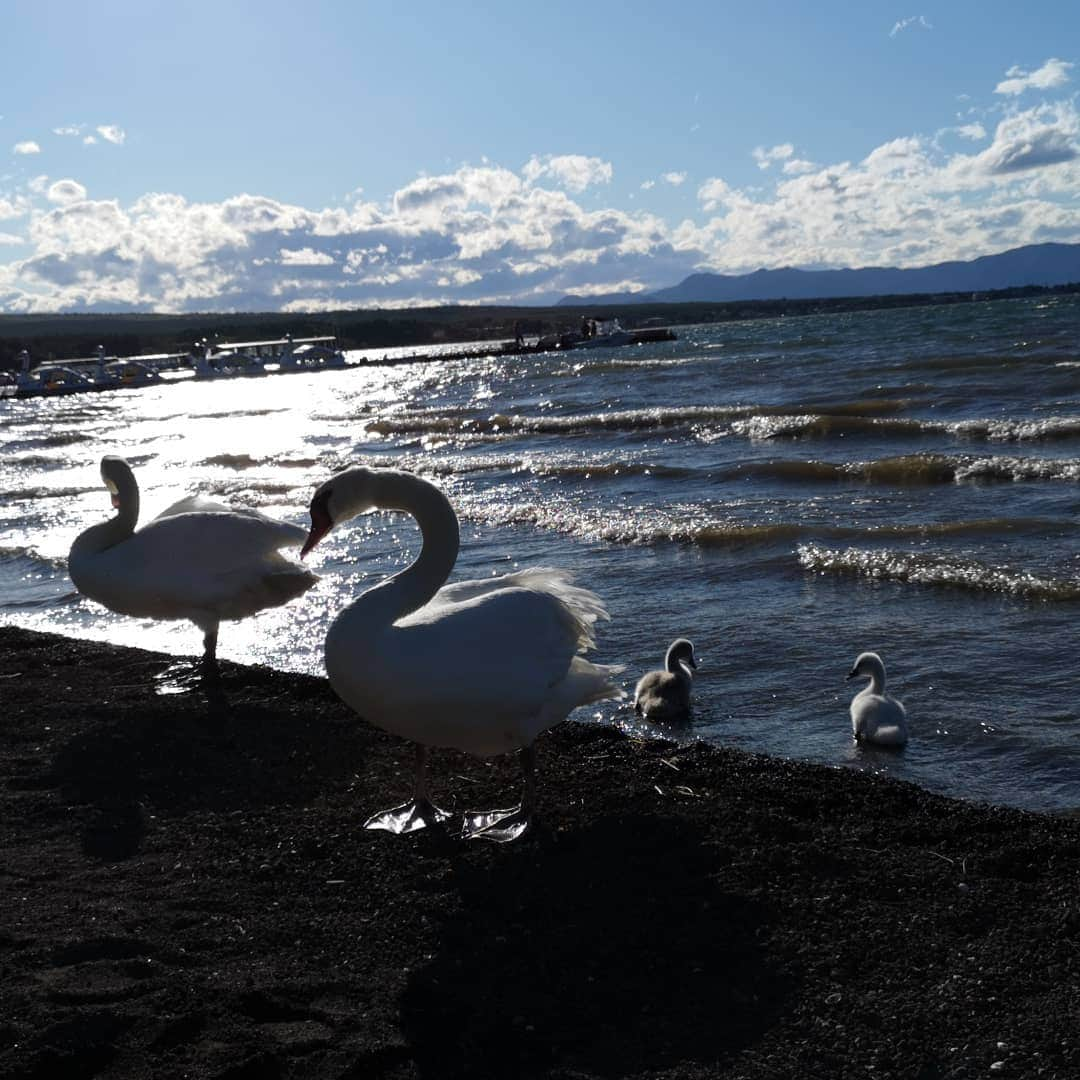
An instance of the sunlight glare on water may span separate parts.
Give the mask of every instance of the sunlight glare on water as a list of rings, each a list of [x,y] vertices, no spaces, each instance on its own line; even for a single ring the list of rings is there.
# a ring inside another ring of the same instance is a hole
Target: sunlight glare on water
[[[540,564],[567,567],[606,601],[613,619],[599,629],[596,660],[626,664],[625,688],[660,662],[671,639],[689,635],[703,657],[689,737],[886,773],[953,794],[1045,809],[1080,806],[1080,715],[1075,704],[1076,606],[1080,598],[1080,399],[1074,371],[1080,298],[1064,297],[685,327],[677,341],[617,350],[460,359],[163,387],[44,401],[1,401],[0,599],[4,621],[190,657],[201,647],[195,626],[119,617],[74,593],[66,572],[66,553],[78,533],[112,513],[98,470],[104,453],[127,457],[140,483],[143,522],[192,492],[306,526],[310,494],[333,472],[352,463],[410,468],[444,487],[463,521],[458,579]],[[386,512],[357,519],[335,530],[313,554],[321,582],[301,599],[221,629],[219,652],[223,658],[319,674],[326,628],[349,598],[404,566],[420,549],[414,524]],[[844,677],[858,651],[881,651],[895,692],[909,707],[913,741],[902,754],[870,753],[852,746]],[[641,732],[628,705],[608,703],[581,712]]]

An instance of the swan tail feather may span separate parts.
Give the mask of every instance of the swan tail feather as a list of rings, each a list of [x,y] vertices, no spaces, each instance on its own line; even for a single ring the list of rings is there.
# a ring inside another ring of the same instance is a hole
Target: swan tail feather
[[[571,626],[577,650],[581,652],[593,648],[596,644],[594,627],[597,622],[611,620],[602,598],[590,590],[573,584],[573,573],[567,570],[548,567],[535,567],[512,575],[517,586],[548,594],[557,600]]]
[[[612,665],[595,664],[579,656],[575,656],[571,663],[568,679],[572,679],[584,695],[578,700],[578,704],[585,705],[604,700],[620,700],[626,697],[626,691],[614,682],[613,678],[625,670],[625,665],[618,664]]]

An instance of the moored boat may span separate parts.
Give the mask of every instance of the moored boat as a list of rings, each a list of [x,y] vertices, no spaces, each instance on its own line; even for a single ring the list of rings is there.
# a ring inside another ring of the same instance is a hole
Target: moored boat
[[[15,376],[15,397],[62,396],[74,393],[92,391],[96,388],[91,377],[69,364],[47,363],[31,368],[31,358],[28,350],[24,349],[19,353],[20,367]]]
[[[126,388],[139,388],[158,384],[164,381],[159,371],[148,363],[133,357],[125,359],[116,359],[106,364],[105,368],[115,380],[117,389]]]
[[[192,356],[195,379],[213,379],[262,376],[269,373],[263,358],[257,354],[248,351],[244,342],[237,345],[222,344],[215,346],[203,339],[197,346]]]
[[[346,368],[348,364],[344,353],[335,345],[335,338],[330,336],[294,339],[290,335],[287,339],[288,345],[278,356],[278,373],[283,374],[293,372]]]

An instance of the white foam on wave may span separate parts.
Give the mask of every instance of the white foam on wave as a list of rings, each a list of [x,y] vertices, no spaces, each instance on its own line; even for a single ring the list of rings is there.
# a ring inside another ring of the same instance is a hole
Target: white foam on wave
[[[798,545],[799,564],[811,572],[847,575],[874,580],[885,580],[932,586],[949,587],[971,591],[1001,593],[1034,600],[1067,601],[1080,599],[1080,580],[1045,577],[1027,571],[987,564],[971,559],[905,551],[863,549],[859,548],[833,549],[810,543]]]

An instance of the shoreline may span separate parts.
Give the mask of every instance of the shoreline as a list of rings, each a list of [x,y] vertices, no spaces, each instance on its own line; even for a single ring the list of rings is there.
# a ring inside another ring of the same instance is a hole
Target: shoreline
[[[4,1077],[563,1077],[952,1077],[1080,1075],[1080,820],[947,798],[907,783],[837,767],[769,758],[719,746],[638,741],[609,728],[566,722],[538,739],[539,825],[507,847],[424,834],[400,838],[361,830],[364,817],[409,796],[410,746],[359,721],[320,678],[223,663],[220,697],[154,691],[178,657],[0,626],[0,789],[6,826],[0,845],[0,1073]],[[455,811],[513,803],[521,787],[517,762],[433,751],[429,770],[434,799]]]

